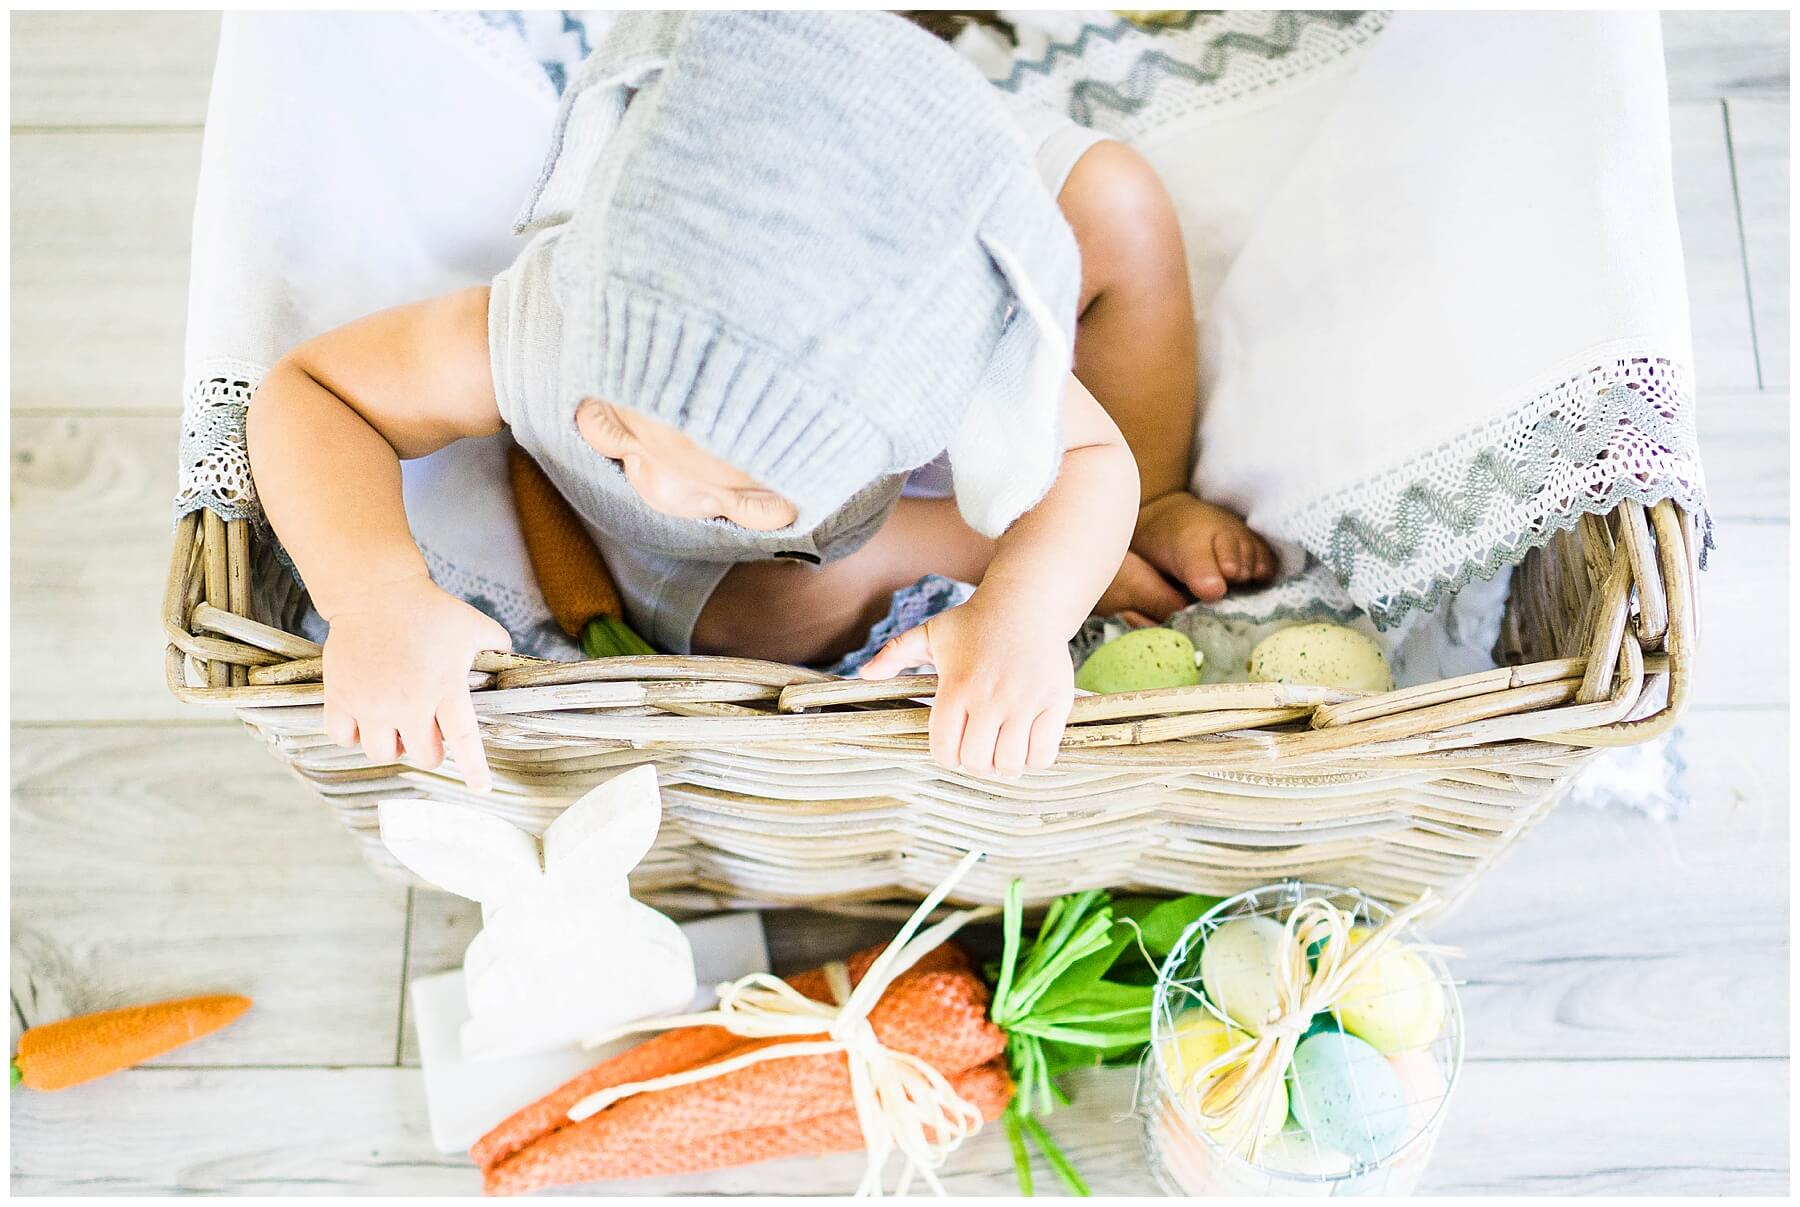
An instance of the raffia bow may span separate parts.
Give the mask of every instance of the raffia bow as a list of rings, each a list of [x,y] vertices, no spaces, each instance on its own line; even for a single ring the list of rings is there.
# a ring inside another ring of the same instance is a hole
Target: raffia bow
[[[868,1020],[869,1011],[897,978],[968,923],[1000,912],[990,907],[957,911],[920,932],[922,923],[982,856],[981,852],[970,852],[924,901],[852,989],[847,966],[835,961],[823,969],[836,1005],[823,1003],[802,995],[781,979],[760,972],[718,986],[719,1005],[714,1010],[635,1023],[586,1041],[585,1046],[597,1046],[631,1034],[693,1026],[717,1026],[749,1039],[796,1037],[793,1042],[759,1048],[738,1057],[667,1076],[613,1086],[582,1099],[567,1112],[571,1122],[582,1120],[631,1095],[701,1082],[768,1060],[843,1053],[848,1061],[853,1100],[869,1158],[856,1194],[880,1197],[886,1164],[897,1150],[906,1162],[896,1193],[903,1194],[917,1174],[938,1194],[944,1193],[935,1173],[954,1149],[983,1125],[980,1111],[956,1093],[945,1077],[926,1060],[884,1046]]]
[[[1330,1008],[1394,937],[1436,902],[1429,893],[1396,912],[1352,948],[1350,914],[1321,897],[1308,898],[1290,913],[1276,958],[1276,1006],[1251,1037],[1238,1043],[1194,1073],[1180,1089],[1203,1084],[1198,1113],[1217,1128],[1216,1136],[1224,1147],[1256,1161],[1262,1141],[1263,1125],[1296,1047],[1317,1014]],[[1317,943],[1316,963],[1307,957]]]

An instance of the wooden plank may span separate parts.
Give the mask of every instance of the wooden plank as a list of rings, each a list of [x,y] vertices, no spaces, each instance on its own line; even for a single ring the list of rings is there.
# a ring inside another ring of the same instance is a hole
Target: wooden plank
[[[126,409],[175,414],[180,409],[188,266],[201,137],[198,131],[61,131],[12,135],[13,408],[38,410]],[[105,74],[90,64],[86,74]]]
[[[1665,11],[1661,15],[1671,98],[1702,99],[1742,95],[1787,95],[1789,88],[1789,15],[1781,11]]]
[[[1789,381],[1789,181],[1790,177],[1789,102],[1784,99],[1734,99],[1727,106],[1762,384],[1768,389],[1785,389]]]
[[[23,721],[199,719],[230,715],[181,705],[170,695],[164,680],[164,637],[154,601],[160,598],[168,565],[179,423],[171,417],[15,418],[12,427],[13,610],[12,717]]]
[[[1697,402],[1696,413],[1703,462],[1706,468],[1710,510],[1716,519],[1783,523],[1788,517],[1790,472],[1788,450],[1792,407],[1787,391],[1705,390]]]
[[[1672,822],[1658,822],[1625,808],[1560,807],[1487,872],[1453,917],[1432,930],[1431,937],[1464,951],[1452,968],[1463,980],[1469,1056],[1483,1059],[1775,1057],[1788,1056],[1789,715],[1786,710],[1695,712],[1684,721],[1680,747],[1691,804]]]
[[[267,753],[236,726],[126,726],[81,728],[17,727],[13,730],[12,886],[13,992],[29,1023],[156,999],[205,992],[243,992],[257,999],[255,1009],[233,1026],[163,1059],[181,1065],[391,1063],[394,1054],[404,923],[404,890],[370,874],[350,836]]]
[[[17,1094],[11,1114],[12,1189],[15,1194],[100,1195],[202,1193],[250,1195],[291,1194],[476,1194],[480,1180],[466,1159],[436,1155],[427,1130],[422,1082],[414,1070],[385,1069],[135,1070],[62,1094]]]
[[[437,1155],[429,1146],[419,1074],[405,1069],[187,1070],[134,1070],[69,1095],[15,1095],[12,1110],[13,1190],[21,1194],[236,1193],[471,1194],[480,1182],[462,1157]],[[1780,1193],[1787,1181],[1787,1062],[1771,1061],[1476,1062],[1466,1066],[1424,1185],[1428,1193]],[[1156,1194],[1131,1120],[1132,1070],[1110,1070],[1075,1078],[1076,1102],[1050,1119],[1054,1134],[1099,1194]],[[604,1184],[607,1195],[758,1194],[847,1195],[862,1172],[863,1157],[845,1153],[686,1176]],[[1002,1129],[988,1127],[953,1156],[943,1181],[952,1195],[1015,1195],[1016,1187]],[[1039,1165],[1039,1193],[1055,1193],[1053,1176]]]
[[[1693,331],[1696,382],[1703,398],[1708,390],[1757,388],[1756,366],[1723,110],[1720,102],[1688,101],[1672,104],[1670,112],[1675,197],[1682,240]]]
[[[1695,708],[1785,707],[1789,703],[1788,674],[1791,640],[1783,610],[1788,591],[1789,531],[1788,523],[1717,519],[1715,529],[1716,544],[1708,570],[1700,573],[1700,638],[1693,700]]]
[[[220,24],[219,12],[63,12],[37,11],[12,14],[12,123],[16,127],[201,125],[204,119]]]
[[[1507,1193],[1539,1195],[1656,1194],[1784,1194],[1788,1187],[1788,1062],[1772,1061],[1556,1061],[1478,1062],[1467,1065],[1420,1193],[1463,1195]]]

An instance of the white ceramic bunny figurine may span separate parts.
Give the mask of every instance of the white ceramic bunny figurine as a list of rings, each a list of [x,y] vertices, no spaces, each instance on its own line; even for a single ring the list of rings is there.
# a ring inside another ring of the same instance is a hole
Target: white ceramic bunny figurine
[[[417,799],[385,800],[378,807],[384,843],[403,864],[434,885],[481,903],[484,927],[465,952],[464,969],[470,1017],[460,1037],[466,1059],[498,1059],[564,1046],[628,1022],[687,1009],[695,995],[696,981],[691,945],[674,921],[630,897],[626,876],[651,847],[662,815],[655,769],[644,764],[612,779],[585,794],[547,827],[541,840],[504,820],[473,809]]]

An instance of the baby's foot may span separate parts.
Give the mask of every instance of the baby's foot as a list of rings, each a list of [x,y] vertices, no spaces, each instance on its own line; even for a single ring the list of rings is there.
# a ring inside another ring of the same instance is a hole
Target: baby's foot
[[[1272,549],[1246,525],[1243,519],[1223,508],[1206,502],[1183,490],[1156,499],[1142,507],[1131,547],[1162,574],[1187,588],[1198,601],[1209,602],[1222,598],[1231,586],[1265,581],[1275,573],[1278,564]]]

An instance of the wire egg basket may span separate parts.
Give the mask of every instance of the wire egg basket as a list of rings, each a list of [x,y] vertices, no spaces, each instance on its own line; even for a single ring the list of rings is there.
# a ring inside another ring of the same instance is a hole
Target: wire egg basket
[[[1144,1150],[1153,1175],[1166,1194],[1188,1197],[1239,1195],[1286,1197],[1412,1194],[1422,1176],[1460,1072],[1463,1055],[1463,1020],[1454,982],[1439,953],[1408,926],[1396,934],[1386,950],[1402,945],[1423,962],[1426,978],[1442,992],[1442,1020],[1431,1037],[1411,1036],[1401,1045],[1388,1036],[1380,1051],[1356,1038],[1326,1042],[1354,1046],[1367,1059],[1384,1063],[1385,1069],[1345,1062],[1343,1070],[1321,1070],[1309,1083],[1294,1064],[1285,1071],[1283,1101],[1335,1102],[1367,1142],[1351,1153],[1327,1146],[1292,1115],[1266,1118],[1256,1162],[1246,1158],[1241,1144],[1227,1144],[1218,1122],[1203,1120],[1198,1106],[1202,1089],[1181,1045],[1196,1027],[1214,1028],[1221,1035],[1241,1034],[1202,984],[1201,958],[1207,942],[1227,921],[1266,917],[1283,926],[1304,901],[1319,898],[1346,912],[1354,928],[1376,928],[1395,911],[1359,890],[1292,880],[1251,890],[1220,902],[1185,931],[1161,968],[1153,1004],[1152,1041],[1139,1079],[1138,1104]],[[1319,1031],[1350,1032],[1334,1008],[1315,1017],[1307,1038]],[[1364,1008],[1389,993],[1420,993],[1419,983],[1359,995]]]

